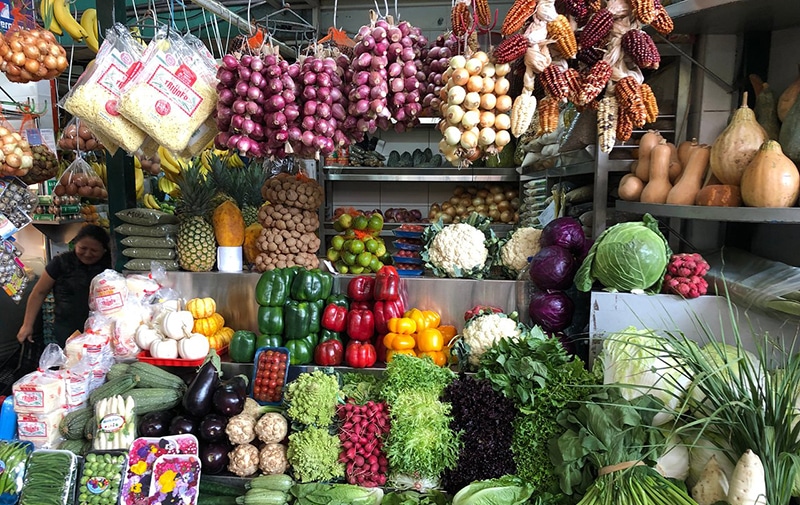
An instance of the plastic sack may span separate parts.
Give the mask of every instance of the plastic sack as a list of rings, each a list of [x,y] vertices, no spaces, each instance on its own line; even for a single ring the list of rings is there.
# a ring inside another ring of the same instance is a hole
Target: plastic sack
[[[126,275],[126,281],[129,292],[129,297],[144,303],[155,293],[162,287],[152,276],[140,274]]]
[[[88,395],[105,381],[105,375],[115,362],[109,338],[89,332],[71,337],[67,340],[66,349],[67,355],[66,374],[65,378],[67,391],[67,410],[71,411],[84,405]]]
[[[66,357],[65,368],[70,369],[83,361],[92,367],[102,367],[105,362],[109,368],[113,361],[113,352],[110,344],[113,333],[113,320],[98,313],[92,313],[87,319],[83,333],[78,333],[69,337],[65,344],[65,351]]]
[[[121,240],[121,244],[128,247],[141,247],[164,248],[174,248],[177,246],[175,239],[169,236],[165,237],[154,237],[130,236]]]
[[[120,87],[132,65],[140,59],[143,51],[142,46],[134,40],[124,25],[118,23],[106,32],[106,37],[95,58],[95,63],[87,68],[70,91],[59,103],[65,110],[89,123],[96,135],[104,137],[102,142],[109,148],[106,138],[114,145],[120,146],[131,154],[137,151],[145,139],[146,134],[117,111],[120,98]]]
[[[119,312],[114,315],[114,329],[111,340],[111,344],[116,361],[125,361],[134,360],[141,350],[136,343],[134,338],[137,330],[144,320],[149,318],[149,310],[146,310],[138,300],[129,298],[125,306],[125,310]]]
[[[167,224],[152,226],[146,226],[127,224],[128,223],[115,227],[115,232],[123,235],[152,237],[164,237],[177,234],[178,230],[178,225],[172,224]],[[145,269],[149,270],[149,266]]]
[[[129,292],[126,281],[123,275],[111,269],[107,269],[94,277],[90,283],[89,304],[90,310],[95,311],[107,316],[111,316],[123,310],[128,299]]]
[[[3,474],[3,479],[4,485],[0,490],[0,504],[5,505],[12,505],[17,503],[20,494],[23,488],[25,471],[29,454],[33,451],[33,444],[25,441],[0,441],[0,452],[3,456],[4,469]]]
[[[153,226],[163,224],[173,224],[178,222],[178,218],[174,215],[152,209],[134,208],[121,210],[115,213],[115,216],[126,223],[143,226]]]
[[[61,369],[66,362],[66,356],[57,344],[49,344],[43,351],[39,361],[39,368],[21,378],[13,384],[12,389],[14,397],[15,410],[18,414],[25,413],[32,413],[36,414],[52,412],[66,405],[66,395],[64,377]]]
[[[160,260],[171,260],[176,259],[176,252],[174,248],[125,248],[122,252],[123,255],[129,258],[153,259]]]
[[[57,143],[58,147],[63,150],[82,151],[87,151],[104,150],[105,146],[96,136],[92,130],[92,126],[88,122],[77,117],[73,117],[67,124],[62,131]]]
[[[78,156],[69,166],[61,176],[53,191],[56,196],[78,196],[84,198],[98,200],[106,200],[108,197],[108,193],[104,184],[101,178],[87,162]]]
[[[203,56],[184,40],[179,32],[162,27],[158,30],[142,56],[140,66],[130,73],[122,86],[119,107],[119,112],[166,149],[174,153],[180,153],[186,149],[192,135],[210,116],[216,107],[217,95],[216,87],[217,81],[214,73],[210,73],[208,64],[203,62]]]

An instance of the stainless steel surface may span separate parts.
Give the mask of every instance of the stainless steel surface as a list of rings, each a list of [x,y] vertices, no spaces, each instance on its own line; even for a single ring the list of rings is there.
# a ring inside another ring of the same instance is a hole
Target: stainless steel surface
[[[796,26],[800,21],[800,3],[796,0],[684,0],[665,7],[667,11],[674,20],[675,28],[673,33],[700,33],[733,34],[749,30],[776,30]]]
[[[800,208],[761,208],[739,207],[713,207],[658,204],[648,204],[636,202],[617,201],[616,210],[640,214],[649,213],[655,216],[730,222],[784,223],[795,224],[800,222]]]
[[[456,279],[445,279],[430,277],[404,277],[407,306],[433,310],[441,314],[442,324],[453,324],[460,330],[463,326],[463,313],[477,304],[497,306],[508,311],[516,310],[516,292],[515,281]],[[181,272],[168,272],[165,286],[178,290],[185,299],[196,297],[213,297],[217,302],[219,312],[225,319],[226,326],[253,331],[257,331],[257,305],[254,299],[255,287],[260,276],[256,273],[225,273],[215,272],[203,273]],[[334,291],[346,293],[346,286],[353,275],[336,275],[334,279]]]
[[[607,222],[607,214],[609,167],[611,162],[609,159],[609,153],[604,153],[595,145],[595,154],[597,165],[594,182],[593,201],[592,239],[597,239],[601,233],[605,230]]]
[[[325,179],[331,181],[359,181],[363,182],[376,181],[449,182],[518,182],[518,175],[514,169],[469,168],[462,169],[444,167],[434,168],[355,167],[328,166],[323,168]]]

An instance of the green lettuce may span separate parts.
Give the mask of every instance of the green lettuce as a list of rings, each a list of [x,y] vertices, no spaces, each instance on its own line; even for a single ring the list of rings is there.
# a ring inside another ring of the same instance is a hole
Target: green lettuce
[[[500,478],[474,482],[463,488],[454,496],[452,505],[519,505],[527,502],[533,493],[534,489],[533,485],[513,476],[505,476]]]

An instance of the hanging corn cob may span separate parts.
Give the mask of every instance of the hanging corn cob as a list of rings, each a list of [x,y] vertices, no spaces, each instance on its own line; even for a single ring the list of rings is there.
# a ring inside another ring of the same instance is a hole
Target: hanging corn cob
[[[583,81],[579,72],[573,68],[567,68],[564,72],[564,76],[567,82],[569,91],[567,96],[567,100],[578,105],[578,97],[583,87]]]
[[[641,30],[633,29],[623,35],[622,40],[622,47],[625,52],[640,68],[651,69],[658,69],[660,62],[660,54],[652,38],[646,33]]]
[[[602,153],[610,153],[616,142],[616,137],[618,118],[618,105],[615,96],[607,96],[599,102],[597,114],[598,138],[598,144]]]
[[[592,66],[590,70],[583,80],[583,86],[578,94],[577,105],[586,105],[595,100],[607,85],[612,73],[612,69],[609,63],[603,60],[600,60]]]
[[[643,24],[648,24],[652,22],[656,14],[655,0],[630,0],[631,5],[635,18]]]
[[[486,26],[490,25],[492,21],[491,10],[489,5],[488,0],[475,0],[474,7],[476,16],[478,21],[481,25]]]
[[[563,0],[563,5],[566,13],[574,18],[581,25],[588,17],[590,13],[585,0]]]
[[[646,122],[651,123],[655,122],[658,116],[659,110],[656,98],[651,88],[648,84],[642,84],[640,88],[641,97],[645,107],[646,113]]]
[[[642,99],[641,86],[633,76],[629,76],[617,81],[615,88],[615,93],[619,106],[626,116],[629,117],[631,122],[634,127],[642,127],[646,122],[647,118],[647,114],[644,103]],[[623,139],[621,135],[617,136],[622,140],[628,140]]]
[[[561,101],[567,98],[570,91],[569,83],[564,71],[560,66],[554,62],[543,71],[540,76],[541,82],[546,94],[557,101]]]
[[[663,5],[659,2],[656,8],[656,13],[654,18],[650,24],[656,31],[662,35],[667,35],[671,33],[674,27],[673,21]]]
[[[548,38],[553,39],[561,55],[566,59],[570,59],[575,57],[577,53],[577,42],[573,31],[567,18],[563,15],[558,15],[555,20],[547,24]]]
[[[537,137],[555,131],[558,126],[559,112],[559,101],[548,95],[541,99],[538,104],[539,122],[539,127],[537,133]]]
[[[496,63],[509,63],[525,56],[528,46],[528,38],[523,34],[514,34],[504,39],[493,51],[493,56]]]
[[[613,14],[607,9],[601,9],[593,15],[582,29],[580,37],[580,42],[581,48],[589,48],[595,46],[605,38],[611,30],[613,23]]]
[[[512,136],[519,137],[528,130],[536,111],[537,101],[535,97],[530,93],[524,92],[515,99],[512,107],[510,129]]]
[[[534,14],[536,5],[536,0],[515,0],[508,12],[503,22],[501,29],[501,34],[507,36],[516,32],[522,28],[530,16]]]
[[[623,111],[619,110],[618,113],[616,128],[616,140],[622,142],[629,140],[632,134],[634,126],[630,115]]]
[[[468,5],[465,0],[460,0],[452,7],[451,14],[452,33],[459,37],[464,37],[472,27],[473,20]]]

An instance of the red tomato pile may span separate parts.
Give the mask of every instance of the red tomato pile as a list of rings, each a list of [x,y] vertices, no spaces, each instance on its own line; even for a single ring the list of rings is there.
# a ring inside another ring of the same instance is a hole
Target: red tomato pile
[[[287,355],[283,352],[272,350],[261,351],[258,359],[256,377],[253,386],[253,396],[255,400],[265,402],[280,402],[282,398],[282,394],[285,381],[285,374],[287,363]]]

